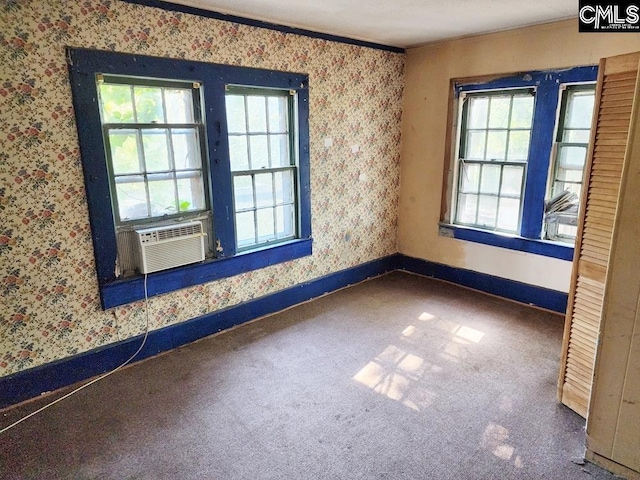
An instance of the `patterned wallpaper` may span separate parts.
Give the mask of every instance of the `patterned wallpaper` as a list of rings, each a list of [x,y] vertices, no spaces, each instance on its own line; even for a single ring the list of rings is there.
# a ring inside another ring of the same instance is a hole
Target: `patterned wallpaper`
[[[115,1],[103,0],[5,0],[0,7],[0,270],[0,377],[140,334],[145,329],[144,303],[139,302],[103,312],[100,306],[77,135],[64,50],[66,45],[308,73],[310,77],[311,185],[314,252],[312,256],[150,299],[152,330],[183,321],[396,252],[401,107],[404,81],[404,55],[305,37]],[[324,138],[332,137],[333,147],[325,149]]]

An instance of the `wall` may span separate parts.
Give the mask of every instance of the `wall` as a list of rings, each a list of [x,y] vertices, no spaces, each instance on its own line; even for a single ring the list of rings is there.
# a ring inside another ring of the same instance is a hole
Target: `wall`
[[[310,77],[310,113],[313,256],[151,299],[151,329],[156,329],[228,307],[396,252],[401,112],[403,89],[404,55],[109,0],[57,1],[4,1],[0,18],[0,205],[2,219],[0,233],[0,377],[138,335],[144,329],[144,305],[137,303],[104,312],[100,307],[76,129],[64,50],[65,45],[308,73]],[[333,147],[325,149],[324,138],[333,138]],[[359,152],[352,153],[352,145],[359,145]]]
[[[448,265],[464,268],[568,293],[571,268],[571,262],[438,236],[445,152],[446,127],[450,78],[457,78],[596,64],[603,57],[640,50],[640,34],[578,34],[577,19],[556,23],[449,41],[408,50],[405,70],[406,82],[403,113],[402,136],[400,208],[398,239],[400,253]]]

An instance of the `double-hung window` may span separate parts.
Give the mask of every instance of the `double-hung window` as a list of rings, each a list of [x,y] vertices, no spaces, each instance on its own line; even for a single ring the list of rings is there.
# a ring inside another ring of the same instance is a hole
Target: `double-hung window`
[[[577,232],[577,220],[579,203],[582,187],[583,175],[589,144],[595,96],[595,84],[590,84],[567,85],[562,92],[558,123],[553,153],[549,191],[551,199],[560,199],[562,203],[558,211],[548,214],[545,219],[545,236],[550,239],[570,242],[574,242]]]
[[[158,240],[175,242],[161,252],[181,258],[167,267],[152,269],[148,277],[148,295],[159,294],[283,262],[311,254],[308,76],[301,74],[83,49],[68,49],[69,67],[102,304],[104,309],[137,300],[145,296],[142,255],[142,244],[151,230]],[[184,234],[205,238],[199,257],[185,254],[174,239]]]
[[[165,220],[193,212],[205,212],[209,205],[206,187],[206,159],[203,155],[204,126],[201,114],[201,99],[198,85],[177,82],[144,80],[112,76],[100,76],[98,80],[98,89],[107,163],[111,184],[113,210],[117,226]]]
[[[573,254],[572,243],[549,242],[544,240],[574,241],[570,227],[565,227],[554,208],[566,208],[565,201],[570,198],[573,205],[577,205],[588,146],[593,107],[594,85],[598,69],[594,66],[552,71],[536,71],[478,81],[452,80],[454,102],[450,106],[451,146],[447,160],[449,167],[444,180],[445,196],[442,210],[441,233],[456,238],[570,260]],[[573,212],[573,224],[578,215]]]
[[[514,233],[518,231],[522,201],[522,192],[531,135],[534,99],[532,90],[515,90],[511,91],[475,93],[463,96],[462,123],[458,164],[458,186],[456,200],[456,223],[466,225]]]
[[[296,238],[296,186],[297,172],[293,134],[294,98],[289,91],[264,90],[252,88],[228,87],[226,97],[227,119],[231,173],[233,180],[234,206],[237,248],[241,250],[255,247],[269,242]]]

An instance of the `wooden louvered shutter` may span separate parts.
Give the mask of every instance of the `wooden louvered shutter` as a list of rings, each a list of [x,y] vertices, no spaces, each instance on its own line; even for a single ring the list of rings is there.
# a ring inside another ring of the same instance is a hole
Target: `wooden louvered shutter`
[[[630,54],[601,60],[600,65],[594,118],[591,137],[591,144],[585,171],[580,223],[574,256],[572,277],[566,314],[562,357],[558,389],[558,394],[560,401],[585,418],[587,414],[592,382],[595,355],[602,311],[604,288],[611,245],[612,233],[620,189],[622,170],[628,135],[640,54]]]

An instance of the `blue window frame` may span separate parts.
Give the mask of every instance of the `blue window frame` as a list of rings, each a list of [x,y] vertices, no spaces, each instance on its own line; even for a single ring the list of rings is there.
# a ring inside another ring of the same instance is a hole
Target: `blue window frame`
[[[198,91],[193,107],[200,110],[194,122],[201,128],[202,168],[192,169],[191,176],[205,175],[206,202],[210,218],[208,235],[212,241],[211,255],[203,262],[149,274],[147,287],[149,296],[161,294],[309,255],[312,250],[310,193],[308,76],[302,74],[94,50],[68,48],[70,78],[79,138],[102,307],[106,309],[144,298],[143,275],[122,276],[118,266],[119,221],[114,210],[119,205],[115,196],[109,145],[103,132],[108,130],[101,118],[99,84],[106,78],[133,85],[154,86],[168,89],[193,85]],[[253,185],[254,203],[242,213],[234,198],[234,178],[239,178],[237,169],[232,166],[233,147],[230,155],[230,138],[234,140],[234,132],[229,129],[229,92],[264,102],[268,128],[259,135],[246,134],[269,145],[281,142],[269,152],[264,175],[270,175],[271,184],[259,185],[255,179],[262,173],[254,170],[242,171]],[[237,224],[239,214],[248,212],[255,217],[270,218],[255,226],[263,235],[256,234],[249,248],[240,241]],[[144,135],[144,129],[159,126],[155,122],[136,126],[107,124],[108,128],[130,128],[132,137]],[[172,128],[192,128],[179,122],[179,125],[160,124],[166,131],[167,142],[171,144]],[[255,192],[256,188],[269,190],[271,197],[263,201]],[[285,186],[286,194],[276,191],[279,181]],[[144,177],[148,188],[150,174],[145,171],[138,173]],[[176,176],[175,168],[161,174]],[[266,114],[270,104],[274,105],[270,115]],[[278,219],[282,212],[286,212],[286,219]],[[195,209],[200,216],[202,208]]]
[[[597,65],[565,69],[529,72],[492,79],[484,82],[453,80],[455,103],[451,107],[458,126],[452,134],[456,140],[455,156],[450,177],[446,184],[453,209],[442,220],[440,234],[460,239],[568,260],[573,258],[573,246],[541,240],[548,180],[559,106],[563,85],[597,81]],[[510,141],[517,136],[523,137],[518,145],[524,144],[524,136],[529,137],[524,157],[519,146],[511,153]],[[490,107],[495,102],[497,108],[503,103],[504,122],[490,117]],[[514,214],[515,218],[500,219],[500,209],[503,201]],[[479,205],[481,199],[496,211],[491,215],[484,215]],[[496,177],[492,187],[488,181],[486,188],[482,183],[482,173]],[[488,138],[492,136],[503,139],[496,143],[500,148],[489,148]],[[477,102],[476,111],[483,111],[488,119],[477,121],[482,115],[474,115],[472,102]],[[473,135],[484,138],[483,148],[475,148]],[[514,104],[521,102],[520,114],[516,116]],[[504,184],[507,169],[512,181]],[[522,186],[518,192],[515,188],[519,181]],[[533,104],[526,99],[533,98]]]

